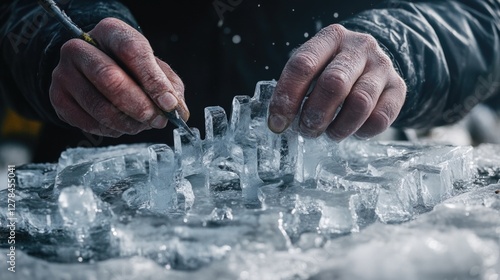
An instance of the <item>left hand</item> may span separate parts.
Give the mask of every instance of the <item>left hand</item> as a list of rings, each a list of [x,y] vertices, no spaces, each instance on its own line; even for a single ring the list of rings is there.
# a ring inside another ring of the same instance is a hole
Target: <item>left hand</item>
[[[371,137],[380,133],[387,129],[397,117],[404,103],[406,95],[406,86],[403,80],[396,71],[388,55],[382,50],[373,36],[348,30],[341,25],[335,24],[323,29],[316,35],[297,50],[288,61],[281,75],[270,103],[268,126],[274,133],[281,133],[291,124],[296,115],[300,113],[299,128],[301,134],[307,137],[316,137],[325,132],[332,139],[339,141],[353,134],[363,138]],[[304,105],[301,113],[299,110],[309,88],[316,78],[316,83]],[[338,107],[342,106],[338,114],[334,119]]]

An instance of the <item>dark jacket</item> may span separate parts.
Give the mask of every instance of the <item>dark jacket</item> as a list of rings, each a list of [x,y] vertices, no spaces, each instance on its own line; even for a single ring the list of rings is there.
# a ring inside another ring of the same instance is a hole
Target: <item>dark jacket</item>
[[[251,95],[256,81],[277,79],[292,50],[316,33],[322,27],[338,22],[350,29],[371,34],[389,54],[408,87],[407,101],[394,126],[403,127],[425,128],[455,122],[465,115],[474,105],[497,94],[500,86],[500,2],[492,0],[436,1],[359,1],[287,0],[263,1],[236,0],[184,1],[152,1],[60,0],[61,5],[72,19],[85,30],[89,30],[105,17],[116,17],[141,30],[150,41],[156,54],[175,69],[186,85],[186,100],[192,115],[189,125],[203,128],[203,107],[220,104],[229,112],[232,96],[244,94]],[[0,5],[0,86],[2,102],[26,116],[64,127],[51,106],[48,96],[52,70],[57,65],[60,46],[69,38],[68,34],[32,0],[17,0]],[[107,145],[122,142],[148,141],[163,142],[171,140],[166,131],[149,131],[136,136],[113,140],[100,138],[91,145]],[[73,139],[61,139],[75,146],[79,139],[90,136],[75,132]],[[48,135],[61,130],[49,124],[46,129]],[[55,154],[67,146],[56,148]]]

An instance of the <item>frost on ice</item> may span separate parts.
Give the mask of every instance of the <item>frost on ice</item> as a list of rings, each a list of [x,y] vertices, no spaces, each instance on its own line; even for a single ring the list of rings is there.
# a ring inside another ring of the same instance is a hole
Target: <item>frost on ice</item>
[[[220,106],[205,108],[205,139],[194,139],[181,129],[174,130],[174,148],[161,144],[140,144],[102,148],[73,148],[62,153],[57,164],[30,164],[17,168],[17,234],[22,237],[18,249],[20,275],[30,275],[30,279],[66,279],[75,274],[81,279],[121,278],[126,279],[197,279],[500,279],[500,195],[494,192],[500,188],[497,182],[500,177],[500,146],[484,145],[477,148],[401,142],[374,142],[349,139],[337,144],[325,138],[304,139],[292,128],[279,136],[266,129],[267,109],[275,84],[271,82],[259,82],[253,97],[235,96],[230,117]],[[0,223],[3,236],[8,221],[6,205],[0,204]],[[1,250],[0,259],[5,264],[7,250]],[[1,239],[1,247],[8,248],[6,240]],[[5,189],[1,197],[8,197]]]

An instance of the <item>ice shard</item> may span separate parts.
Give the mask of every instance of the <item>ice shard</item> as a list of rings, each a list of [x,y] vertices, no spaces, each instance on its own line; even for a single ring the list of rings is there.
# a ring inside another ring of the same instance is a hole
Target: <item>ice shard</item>
[[[203,144],[203,165],[208,171],[208,184],[211,189],[226,189],[230,188],[235,189],[240,189],[240,186],[237,163],[232,158],[230,149],[231,145],[228,145],[229,138],[228,131],[228,123],[225,111],[221,107],[215,106],[217,107],[209,107],[205,108],[205,120],[206,138]]]
[[[176,185],[178,181],[177,175],[178,169],[178,165],[174,157],[174,153],[168,145],[164,144],[157,144],[149,147],[150,158],[149,161],[149,208],[152,212],[165,214],[177,207],[177,202]]]
[[[202,147],[202,143],[198,129],[194,128],[191,128],[192,132],[197,136],[193,137],[189,132],[182,128],[178,128],[174,130],[174,145],[176,156],[181,162],[182,176],[186,177],[192,175],[202,173],[204,172],[202,162],[203,154]]]

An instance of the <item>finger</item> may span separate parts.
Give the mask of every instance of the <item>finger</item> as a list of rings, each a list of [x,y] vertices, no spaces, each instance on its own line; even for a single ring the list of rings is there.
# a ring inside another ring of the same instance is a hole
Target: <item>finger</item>
[[[149,128],[149,124],[139,122],[133,119],[119,110],[100,93],[83,74],[78,71],[75,67],[65,67],[63,75],[58,73],[62,72],[58,69],[54,71],[55,74],[60,76],[59,80],[65,82],[64,77],[71,77],[71,81],[65,84],[64,88],[81,107],[85,111],[103,125],[110,128],[126,134],[136,134],[141,131]],[[162,124],[166,126],[166,121]]]
[[[56,111],[56,112],[60,119],[72,126],[76,127],[84,131],[95,135],[99,135],[109,137],[120,137],[123,133],[109,128],[101,124],[84,110],[81,107],[68,93],[62,93],[62,91],[56,91],[51,86],[50,92],[51,102]]]
[[[350,92],[354,84],[364,71],[366,65],[367,57],[367,53],[351,48],[346,48],[339,53],[320,75],[314,88],[304,105],[300,118],[299,128],[302,135],[309,137],[316,137],[323,133],[332,121],[338,108],[344,101]]]
[[[334,140],[339,141],[351,135],[359,129],[368,118],[374,109],[383,90],[387,82],[387,74],[381,73],[380,68],[375,68],[374,70],[362,75],[353,86],[349,94],[345,100],[340,111],[333,121],[328,127],[326,131],[328,136]]]
[[[91,34],[105,52],[113,54],[114,58],[120,61],[144,91],[162,110],[171,111],[177,106],[178,102],[174,95],[175,89],[170,81],[157,63],[151,47],[147,39],[140,33],[125,23],[117,19],[112,18],[108,18],[101,21],[91,32]]]
[[[361,138],[370,138],[386,130],[396,119],[404,103],[406,91],[406,87],[400,78],[398,76],[399,80],[396,85],[392,85],[385,89],[381,95],[372,113],[366,121],[355,134],[357,136]]]
[[[184,91],[184,85],[182,81],[169,65],[158,58],[155,59],[162,70],[171,80],[172,84],[175,89],[174,94],[178,101],[178,105],[176,108],[182,119],[186,121],[189,119],[190,113],[188,108],[185,102]]]
[[[332,25],[323,29],[310,40],[300,47],[292,56],[285,66],[270,102],[268,125],[271,130],[277,133],[284,131],[290,124],[299,110],[303,100],[312,81],[323,69],[337,52],[346,31],[341,25]]]
[[[94,85],[97,90],[119,110],[138,122],[142,123],[146,123],[155,128],[163,128],[166,124],[167,120],[156,106],[135,82],[110,58],[105,54],[82,40],[70,40],[61,47],[61,56],[70,57],[71,65],[65,68],[70,69],[75,68],[83,75]],[[79,102],[85,102],[85,100],[76,99]],[[83,85],[88,82],[80,81]],[[88,107],[88,110],[94,110]],[[125,130],[124,133],[129,133]]]

